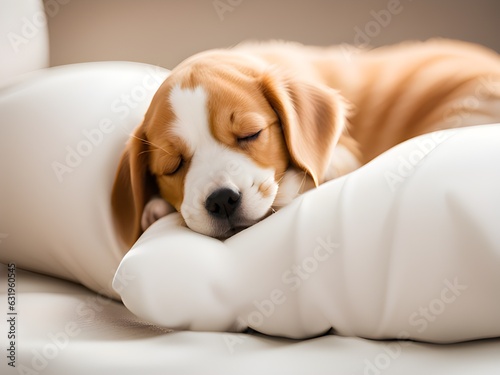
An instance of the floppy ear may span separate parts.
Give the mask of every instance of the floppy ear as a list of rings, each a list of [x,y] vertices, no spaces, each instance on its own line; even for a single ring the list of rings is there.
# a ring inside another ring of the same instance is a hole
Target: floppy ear
[[[113,216],[118,232],[125,244],[131,247],[142,233],[141,224],[141,219],[144,207],[153,195],[158,192],[155,180],[148,168],[148,147],[144,129],[145,125],[143,123],[131,137],[121,158],[115,178],[111,199]]]
[[[274,74],[265,74],[262,80],[262,89],[266,98],[277,114],[280,120],[286,144],[288,148],[292,163],[309,174],[316,186],[323,182],[325,173],[330,161],[332,150],[344,130],[346,119],[347,105],[345,101],[337,91],[326,86],[318,85],[287,79],[280,79]]]

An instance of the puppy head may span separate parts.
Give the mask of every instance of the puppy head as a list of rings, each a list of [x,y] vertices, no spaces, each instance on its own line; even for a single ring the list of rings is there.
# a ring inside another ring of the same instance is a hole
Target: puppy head
[[[112,203],[117,226],[127,244],[133,244],[141,232],[140,223],[143,208],[151,197],[158,193],[182,215],[187,225],[193,230],[214,237],[225,238],[257,222],[269,214],[276,198],[280,193],[280,182],[289,168],[294,167],[304,171],[316,185],[322,182],[333,147],[338,140],[344,127],[344,102],[336,91],[326,87],[319,87],[291,78],[269,69],[265,64],[248,56],[221,51],[201,55],[186,61],[173,71],[155,95],[142,123],[131,138],[121,159],[113,190]]]

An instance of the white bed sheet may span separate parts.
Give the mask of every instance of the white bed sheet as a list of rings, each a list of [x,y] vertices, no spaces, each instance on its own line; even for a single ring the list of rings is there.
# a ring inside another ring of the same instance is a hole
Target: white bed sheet
[[[17,374],[21,373],[58,375],[141,374],[323,374],[462,374],[497,375],[500,371],[500,338],[448,345],[439,345],[400,341],[377,341],[328,335],[308,340],[293,340],[270,337],[258,334],[238,334],[203,332],[172,332],[144,322],[132,315],[121,303],[103,298],[83,287],[66,281],[17,269],[17,315],[16,368],[7,367],[4,355],[0,364],[2,374]],[[0,264],[0,311],[7,311],[6,284],[6,267]],[[5,318],[0,323],[2,350],[5,354],[7,325]]]
[[[493,124],[431,133],[407,141],[389,150],[353,173],[327,183],[301,196],[277,213],[223,242],[194,232],[181,225],[174,214],[158,220],[141,237],[121,262],[114,285],[126,306],[136,315],[165,327],[184,330],[241,331],[248,327],[269,335],[303,339],[321,335],[333,328],[338,335],[380,339],[408,338],[434,343],[450,343],[500,336],[500,234],[497,227],[500,221],[500,125]]]

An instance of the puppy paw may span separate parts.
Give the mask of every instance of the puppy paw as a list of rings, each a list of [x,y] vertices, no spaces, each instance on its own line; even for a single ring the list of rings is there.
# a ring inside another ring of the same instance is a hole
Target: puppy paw
[[[303,171],[293,168],[289,168],[279,182],[278,192],[273,203],[272,208],[273,210],[277,210],[289,204],[297,197],[303,193],[313,188],[314,184],[311,178]]]
[[[147,229],[150,226],[156,221],[161,218],[175,211],[175,209],[163,199],[158,197],[154,197],[148,202],[144,208],[141,220],[141,226],[143,231]]]

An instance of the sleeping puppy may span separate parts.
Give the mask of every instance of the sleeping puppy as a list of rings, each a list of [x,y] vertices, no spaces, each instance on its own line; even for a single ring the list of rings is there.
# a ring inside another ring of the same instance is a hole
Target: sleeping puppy
[[[117,227],[125,242],[130,246],[151,223],[170,212],[178,210],[190,229],[217,238],[225,238],[261,220],[306,190],[356,169],[384,151],[405,140],[435,130],[500,121],[500,58],[496,53],[479,46],[456,41],[434,40],[421,43],[408,43],[365,51],[342,47],[321,48],[281,42],[241,45],[232,49],[203,52],[187,59],[175,68],[156,93],[142,123],[130,138],[119,165],[112,193],[112,204]]]

